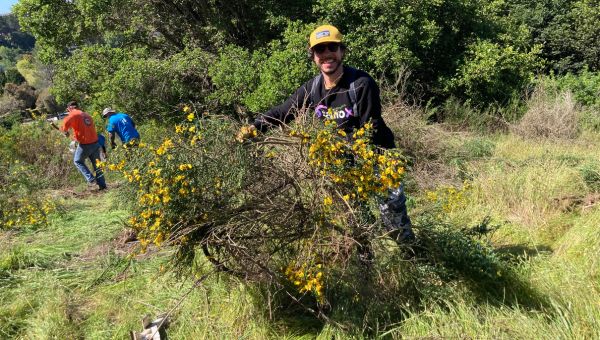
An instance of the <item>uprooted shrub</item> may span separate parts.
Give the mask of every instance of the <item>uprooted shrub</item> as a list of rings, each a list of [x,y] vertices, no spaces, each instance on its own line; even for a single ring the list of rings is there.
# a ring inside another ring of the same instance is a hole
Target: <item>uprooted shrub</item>
[[[173,268],[180,272],[206,272],[205,264],[211,262],[214,269],[273,288],[275,299],[291,301],[324,320],[333,315],[339,321],[359,315],[371,327],[380,322],[390,325],[401,317],[403,306],[418,295],[424,281],[438,283],[429,270],[419,271],[403,258],[407,247],[398,247],[385,234],[378,220],[377,203],[401,183],[405,171],[397,150],[376,150],[369,142],[372,127],[368,124],[350,136],[330,123],[322,123],[301,113],[294,124],[257,138],[251,143],[239,144],[234,137],[239,126],[229,119],[204,113],[199,117],[186,106],[184,123],[174,126],[173,132],[159,145],[127,145],[107,164],[100,164],[109,170],[121,172],[130,184],[123,189],[134,211],[127,224],[136,229],[142,252],[153,246],[174,247]],[[490,268],[499,266],[488,254],[492,251],[485,244],[464,236],[470,241],[438,243],[433,235],[428,240],[443,250],[454,244],[482,244],[479,248],[467,250],[491,261]],[[453,254],[462,250],[452,248]],[[423,278],[417,284],[415,277]]]
[[[120,170],[133,185],[129,194],[134,196],[136,213],[129,222],[137,231],[143,247],[151,243],[178,245],[177,259],[179,264],[191,264],[198,247],[202,248],[211,261],[223,269],[250,278],[284,278],[305,267],[304,278],[310,277],[309,271],[319,267],[327,267],[331,261],[347,261],[358,237],[371,234],[376,226],[367,202],[374,197],[384,196],[388,190],[399,186],[404,169],[396,151],[377,152],[368,142],[372,128],[368,125],[349,137],[328,123],[318,129],[319,123],[299,123],[284,132],[279,132],[253,144],[240,144],[235,141],[235,124],[222,117],[196,117],[191,112],[187,123],[175,126],[175,133],[157,147],[141,144],[136,147],[129,146],[122,153],[123,158],[107,165],[109,170]],[[321,286],[300,280],[299,287],[322,299]],[[334,247],[321,245],[325,240]]]

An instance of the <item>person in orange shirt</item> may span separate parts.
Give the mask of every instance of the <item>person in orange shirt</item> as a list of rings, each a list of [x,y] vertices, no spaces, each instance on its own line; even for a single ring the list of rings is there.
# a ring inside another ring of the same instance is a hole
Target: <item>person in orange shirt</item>
[[[95,183],[99,186],[99,190],[103,190],[107,188],[102,169],[96,166],[96,160],[100,160],[100,146],[98,143],[98,135],[96,131],[92,117],[80,109],[77,102],[73,101],[68,104],[67,109],[68,115],[64,120],[63,124],[60,130],[69,138],[69,130],[73,129],[73,139],[79,143],[77,148],[74,153],[74,163],[77,168],[82,174],[90,185]],[[86,158],[91,160],[95,176],[89,170],[85,163]]]

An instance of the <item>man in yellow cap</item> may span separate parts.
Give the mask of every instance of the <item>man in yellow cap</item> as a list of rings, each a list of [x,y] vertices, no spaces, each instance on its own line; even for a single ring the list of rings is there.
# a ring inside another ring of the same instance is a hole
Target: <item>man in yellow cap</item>
[[[255,136],[259,132],[264,132],[271,127],[287,123],[294,119],[294,114],[304,107],[314,110],[316,116],[322,119],[335,120],[339,129],[344,130],[350,143],[354,131],[362,127],[369,122],[373,125],[372,143],[381,148],[395,148],[393,133],[386,125],[381,115],[380,91],[373,78],[365,72],[342,64],[346,51],[342,35],[336,27],[329,25],[323,25],[316,28],[310,35],[308,52],[311,59],[320,70],[320,74],[302,85],[284,103],[271,109],[257,118],[253,124],[242,128],[237,137],[240,142]],[[412,231],[411,223],[406,211],[405,197],[402,186],[390,193],[389,198],[380,204],[382,219],[391,236],[398,241],[413,240],[415,237]]]

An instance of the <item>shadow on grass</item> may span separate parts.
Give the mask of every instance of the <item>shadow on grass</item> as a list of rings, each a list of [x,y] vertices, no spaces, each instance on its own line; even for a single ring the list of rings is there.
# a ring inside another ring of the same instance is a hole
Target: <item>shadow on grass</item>
[[[552,248],[544,245],[537,245],[533,246],[522,244],[518,244],[514,245],[506,245],[496,248],[495,251],[505,257],[512,260],[517,260],[522,257],[529,258],[533,258],[542,255],[548,255],[552,253]]]
[[[495,249],[486,239],[486,235],[492,231],[486,221],[473,228],[459,228],[434,221],[427,221],[421,228],[418,248],[423,248],[422,255],[419,261],[430,264],[446,275],[444,279],[448,282],[458,280],[467,286],[475,299],[492,305],[517,306],[533,310],[541,310],[550,305],[549,299],[530,285],[527,275],[522,272],[518,255],[525,253],[536,257],[542,251],[549,251],[547,247],[532,249],[520,245]]]

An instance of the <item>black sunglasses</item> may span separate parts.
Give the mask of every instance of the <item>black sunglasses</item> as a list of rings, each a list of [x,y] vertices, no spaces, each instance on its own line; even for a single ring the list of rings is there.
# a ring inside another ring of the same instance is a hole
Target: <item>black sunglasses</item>
[[[320,54],[321,53],[325,52],[326,48],[327,49],[332,52],[337,52],[340,46],[340,44],[338,43],[330,43],[326,44],[320,44],[313,46],[313,51]]]

